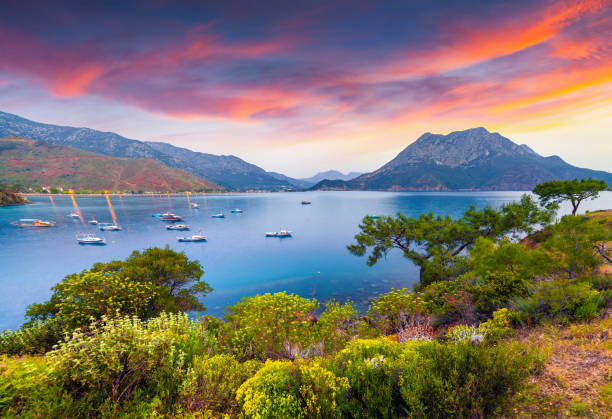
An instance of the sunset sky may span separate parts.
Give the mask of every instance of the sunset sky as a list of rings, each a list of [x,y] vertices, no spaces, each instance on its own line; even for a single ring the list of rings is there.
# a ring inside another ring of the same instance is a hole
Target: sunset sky
[[[2,0],[0,15],[0,110],[42,122],[89,127],[114,132],[133,139],[163,141],[198,151],[236,155],[263,168],[303,178],[321,170],[370,171],[385,163],[424,132],[444,133],[479,126],[495,131],[544,155],[557,154],[573,165],[612,171],[612,0],[562,1],[314,1],[184,1],[111,2]]]

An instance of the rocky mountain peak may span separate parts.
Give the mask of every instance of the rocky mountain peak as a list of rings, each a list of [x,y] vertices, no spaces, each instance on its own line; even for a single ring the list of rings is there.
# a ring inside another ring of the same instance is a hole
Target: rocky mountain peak
[[[426,162],[433,162],[438,165],[452,167],[457,167],[467,165],[471,162],[480,158],[485,158],[493,156],[524,156],[528,155],[539,156],[526,145],[519,145],[497,133],[492,133],[483,127],[479,127],[461,131],[456,131],[446,135],[426,133],[421,136],[413,143],[407,147],[393,160],[382,168],[391,168],[407,164],[414,164]]]

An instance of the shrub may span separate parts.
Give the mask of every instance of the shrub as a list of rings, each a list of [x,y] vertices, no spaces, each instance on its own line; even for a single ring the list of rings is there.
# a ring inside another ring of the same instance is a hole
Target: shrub
[[[357,333],[358,323],[358,313],[352,302],[342,304],[332,301],[326,303],[324,312],[319,317],[316,324],[318,343],[322,343],[322,350],[318,350],[316,354],[321,355],[324,353],[334,353],[343,348],[350,339],[354,338]]]
[[[16,355],[35,354],[43,354],[52,349],[52,347],[60,341],[63,336],[63,330],[56,318],[43,321],[34,321],[23,326],[17,331],[8,330],[0,333],[0,354]]]
[[[532,322],[539,322],[546,319],[562,322],[568,322],[574,320],[584,320],[594,317],[604,308],[606,303],[602,293],[592,288],[591,282],[581,280],[562,278],[549,281],[543,281],[539,283],[531,296],[515,300],[512,304],[513,309],[520,313],[523,319],[527,319]]]
[[[413,323],[416,317],[422,317],[423,305],[421,299],[412,292],[404,288],[399,290],[393,289],[389,292],[376,297],[369,307],[367,317],[373,326],[380,330],[383,333],[393,333],[398,332]]]
[[[319,307],[316,300],[306,299],[293,294],[281,293],[259,295],[243,299],[235,305],[228,307],[224,329],[224,336],[229,349],[241,359],[291,358],[295,355],[307,356],[311,351],[315,340],[315,327],[316,319],[312,313]]]
[[[92,318],[98,319],[104,316],[112,316],[118,313],[122,315],[141,315],[145,313],[149,305],[157,295],[157,291],[152,284],[125,279],[116,273],[109,273],[85,271],[80,274],[69,275],[53,287],[53,294],[49,302],[42,304],[36,304],[29,306],[26,314],[34,319],[52,316],[58,319],[66,330],[71,330],[88,324]]]
[[[76,330],[70,339],[62,343],[58,349],[47,354],[53,366],[52,377],[68,391],[88,400],[93,409],[108,410],[109,415],[119,410],[122,402],[132,399],[150,400],[158,398],[168,406],[175,399],[184,376],[184,353],[177,347],[175,334],[168,330],[159,330],[150,332],[142,321],[137,318],[121,317],[113,319],[103,317],[101,321],[93,323],[86,332]]]
[[[406,416],[411,417],[490,417],[501,414],[510,397],[523,386],[528,376],[541,364],[536,354],[528,353],[517,344],[488,346],[463,343],[451,344],[443,344],[433,341],[409,344],[403,354],[394,363],[394,367],[399,373],[399,389]]]
[[[339,406],[343,415],[362,418],[373,417],[396,417],[401,410],[401,400],[397,383],[397,374],[394,368],[390,367],[389,362],[399,356],[402,352],[403,345],[385,338],[375,339],[353,340],[332,359],[328,361],[328,367],[335,375],[347,378],[350,388],[347,399]]]
[[[425,287],[420,294],[426,311],[431,315],[433,326],[443,326],[454,323],[473,323],[475,319],[475,308],[472,301],[472,297],[465,289],[464,281],[459,279],[451,281],[440,281],[434,282]]]
[[[268,418],[340,418],[338,404],[348,389],[348,384],[346,378],[337,377],[331,372],[313,362],[309,363],[303,360],[296,360],[295,362],[283,361],[267,361],[263,367],[251,378],[246,381],[237,391],[237,398],[242,407],[242,411],[245,417]]]
[[[204,274],[198,261],[191,261],[181,252],[176,252],[166,247],[165,249],[151,248],[141,252],[135,251],[124,261],[119,260],[106,263],[97,263],[89,270],[66,276],[62,281],[52,288],[54,292],[49,300],[41,304],[31,304],[25,313],[33,320],[40,320],[57,316],[68,331],[88,324],[91,317],[98,319],[103,315],[112,316],[117,312],[123,315],[136,315],[143,319],[153,317],[162,312],[200,311],[205,309],[198,299],[205,296],[212,288],[199,278]]]
[[[240,412],[236,397],[236,393],[239,387],[259,369],[260,365],[257,361],[248,361],[241,363],[229,355],[218,355],[211,357],[196,357],[181,387],[179,402],[187,411],[195,411],[206,412],[215,418],[227,414],[236,417]]]

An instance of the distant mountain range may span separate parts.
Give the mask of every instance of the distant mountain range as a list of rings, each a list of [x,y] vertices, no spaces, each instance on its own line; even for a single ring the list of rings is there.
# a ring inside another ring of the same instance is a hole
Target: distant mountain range
[[[313,177],[302,179],[295,179],[279,173],[270,172],[232,155],[216,155],[192,151],[161,142],[145,142],[126,138],[114,133],[98,131],[91,129],[37,123],[11,114],[0,112],[0,137],[13,136],[66,146],[107,156],[134,159],[149,159],[161,164],[161,172],[166,173],[169,168],[180,169],[199,179],[202,184],[236,191],[263,190],[387,190],[409,191],[418,190],[530,190],[538,183],[551,179],[596,178],[612,184],[612,173],[580,168],[570,165],[557,156],[542,157],[525,145],[518,145],[497,133],[492,133],[483,128],[476,128],[444,135],[425,133],[389,162],[374,172],[362,174],[353,172],[346,175],[334,170],[319,173]],[[194,183],[194,178],[186,179],[185,183]],[[176,177],[185,172],[172,172]]]
[[[25,138],[73,147],[78,149],[115,157],[152,159],[167,166],[180,169],[230,190],[295,190],[299,181],[291,182],[288,177],[282,178],[277,174],[267,172],[259,167],[234,156],[221,156],[196,152],[159,142],[145,142],[126,138],[111,132],[104,132],[91,129],[38,123],[9,113],[0,112],[0,137],[12,136]]]
[[[310,190],[394,190],[398,191],[427,190],[433,191],[450,190],[531,190],[536,184],[553,179],[594,178],[604,180],[612,186],[612,173],[581,168],[570,165],[557,156],[542,157],[525,145],[519,145],[497,133],[492,133],[483,128],[475,128],[443,135],[426,133],[402,151],[392,160],[374,172],[364,174],[350,181],[334,180],[324,180],[313,186]]]
[[[325,179],[330,180],[339,180],[348,181],[353,179],[363,174],[359,172],[351,172],[347,174],[344,174],[339,171],[335,170],[328,170],[330,171],[320,172],[313,176],[309,178],[299,179],[303,182],[311,186]]]
[[[156,191],[163,192],[220,190],[219,186],[178,169],[168,167],[150,158],[139,158],[135,159],[112,157],[46,142],[12,137],[0,138],[0,183],[11,184],[18,184],[28,187],[41,187],[48,186],[75,189],[123,191]]]

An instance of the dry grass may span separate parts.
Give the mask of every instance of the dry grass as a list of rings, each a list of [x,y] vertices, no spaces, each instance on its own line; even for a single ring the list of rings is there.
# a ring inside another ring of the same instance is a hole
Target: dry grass
[[[612,310],[608,310],[605,316],[594,321],[566,326],[555,326],[549,325],[526,331],[518,338],[524,345],[538,347],[549,356],[540,373],[531,378],[528,388],[517,396],[512,409],[513,417],[525,418],[532,417],[567,417],[612,418]]]

